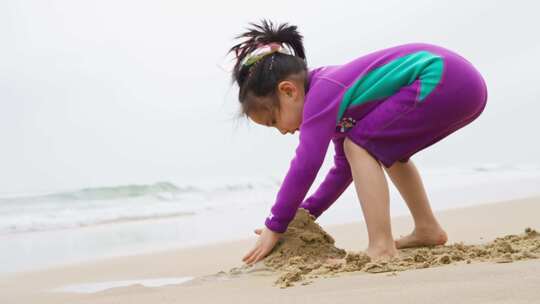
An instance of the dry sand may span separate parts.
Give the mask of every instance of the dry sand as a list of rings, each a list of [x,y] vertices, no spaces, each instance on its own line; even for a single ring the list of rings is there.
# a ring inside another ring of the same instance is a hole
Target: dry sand
[[[301,211],[282,241],[267,259],[253,267],[241,266],[241,257],[253,244],[255,238],[180,250],[133,256],[121,257],[8,276],[0,278],[0,303],[208,303],[348,303],[362,301],[381,303],[540,303],[540,259],[534,259],[540,254],[538,233],[533,230],[540,228],[540,198],[530,198],[437,212],[437,216],[449,235],[451,245],[417,249],[401,250],[399,259],[384,262],[372,261],[360,252],[367,244],[365,228],[363,222],[326,227],[327,233]],[[153,288],[136,285],[90,294],[50,292],[56,288],[73,284],[145,278],[187,277],[197,277],[189,283]],[[410,217],[399,217],[392,220],[394,236],[404,235],[410,232],[412,225]],[[524,226],[533,228],[524,232]]]

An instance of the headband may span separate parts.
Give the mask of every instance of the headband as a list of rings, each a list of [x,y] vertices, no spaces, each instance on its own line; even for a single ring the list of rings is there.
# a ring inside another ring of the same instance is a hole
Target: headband
[[[247,56],[242,62],[242,66],[250,66],[256,63],[260,60],[266,56],[277,52],[289,55],[292,55],[291,51],[284,47],[279,43],[274,42],[262,45],[257,48]]]

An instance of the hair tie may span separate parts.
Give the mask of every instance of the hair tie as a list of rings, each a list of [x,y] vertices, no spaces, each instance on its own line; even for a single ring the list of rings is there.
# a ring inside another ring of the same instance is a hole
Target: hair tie
[[[291,51],[287,48],[283,47],[281,43],[271,42],[273,43],[265,44],[261,45],[257,48],[249,55],[242,61],[242,66],[252,66],[266,56],[272,54],[277,53],[275,52],[290,55],[292,55]]]

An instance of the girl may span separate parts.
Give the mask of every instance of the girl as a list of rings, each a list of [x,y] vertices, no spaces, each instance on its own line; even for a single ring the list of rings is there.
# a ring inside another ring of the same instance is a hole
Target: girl
[[[265,228],[254,230],[260,236],[254,247],[242,258],[248,265],[263,259],[272,249],[300,207],[306,209],[316,219],[342,194],[353,180],[366,223],[369,242],[366,252],[373,259],[396,256],[399,248],[444,244],[448,237],[434,216],[419,174],[410,157],[473,121],[481,114],[486,104],[487,90],[481,75],[466,59],[451,51],[438,46],[418,43],[398,46],[370,53],[345,64],[308,69],[302,39],[295,26],[283,24],[276,27],[271,21],[263,20],[237,37],[245,40],[229,49],[237,56],[232,78],[239,86],[239,98],[242,113],[258,124],[278,129],[283,134],[300,132],[299,144],[271,211],[265,222]],[[411,234],[395,241],[392,237],[389,208],[389,191],[383,168],[406,202],[414,220],[415,227]],[[322,164],[330,141],[334,143],[335,153],[334,160],[335,164],[312,197],[304,199]]]

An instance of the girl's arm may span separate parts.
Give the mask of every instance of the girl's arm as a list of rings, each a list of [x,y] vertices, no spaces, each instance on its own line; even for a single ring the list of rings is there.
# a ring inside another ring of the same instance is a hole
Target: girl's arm
[[[288,171],[277,195],[276,201],[271,209],[271,213],[267,218],[265,222],[266,227],[275,232],[282,233],[286,231],[288,225],[293,219],[299,206],[304,199],[316,176],[324,160],[328,146],[334,135],[338,108],[336,104],[342,99],[341,88],[332,82],[322,81],[310,89],[310,98],[305,100],[303,121],[300,130],[300,142],[295,152],[295,156],[292,160]]]
[[[347,188],[352,181],[352,176],[349,164],[344,153],[343,146],[345,136],[337,139],[333,140],[335,150],[334,161],[334,165],[330,170],[316,192],[303,202],[299,207],[308,210],[311,214],[317,218],[334,203]]]

